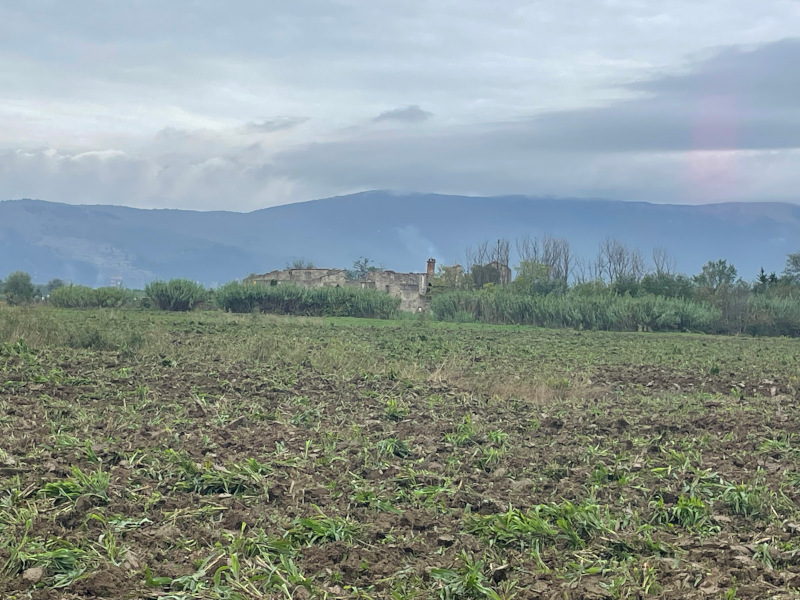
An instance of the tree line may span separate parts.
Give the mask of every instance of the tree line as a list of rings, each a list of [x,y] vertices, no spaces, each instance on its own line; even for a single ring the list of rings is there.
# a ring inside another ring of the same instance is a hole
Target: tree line
[[[760,271],[751,282],[741,278],[735,266],[722,259],[708,261],[696,275],[678,273],[675,260],[664,248],[656,248],[647,260],[640,251],[610,237],[600,243],[596,256],[588,260],[574,254],[567,240],[551,236],[525,237],[515,240],[516,264],[511,268],[512,241],[505,239],[486,241],[465,250],[465,267],[440,265],[428,288],[432,316],[441,320],[620,330],[688,331],[800,336],[800,252],[788,255],[782,273]],[[0,297],[10,305],[26,304],[45,297],[53,306],[69,308],[116,307],[138,307],[168,310],[190,310],[202,306],[236,312],[277,312],[288,314],[373,316],[385,318],[396,316],[396,303],[382,301],[380,292],[351,289],[335,292],[299,289],[286,285],[270,290],[233,282],[213,291],[187,279],[151,283],[141,293],[114,287],[96,288],[67,284],[57,278],[43,285],[33,283],[29,274],[17,271],[0,282]],[[368,258],[359,257],[348,271],[348,277],[355,279],[380,268]],[[304,259],[286,267],[307,268],[312,264]]]
[[[639,249],[630,247],[620,240],[609,238],[600,243],[595,257],[588,259],[575,255],[567,239],[547,235],[539,237],[526,236],[515,240],[517,263],[511,268],[511,242],[507,239],[500,239],[495,242],[486,241],[465,250],[464,266],[440,267],[437,276],[444,286],[459,289],[481,289],[488,283],[496,285],[503,285],[503,268],[515,272],[515,276],[507,281],[521,291],[539,293],[563,292],[571,287],[588,284],[596,286],[601,284],[619,293],[649,293],[671,297],[689,297],[699,289],[716,290],[732,286],[747,287],[754,293],[767,293],[783,296],[797,295],[800,284],[800,252],[789,254],[782,274],[760,271],[750,283],[740,277],[735,266],[722,259],[708,261],[697,275],[688,275],[677,272],[677,262],[665,248],[653,249],[649,262]]]
[[[545,324],[549,326],[580,326],[596,328],[685,329],[724,333],[748,333],[775,335],[800,335],[800,252],[789,254],[782,274],[761,270],[751,282],[741,278],[735,266],[722,259],[708,261],[696,275],[678,273],[675,260],[664,248],[655,248],[648,262],[640,251],[610,237],[599,244],[596,256],[588,260],[574,254],[567,240],[550,236],[536,237],[526,236],[515,241],[517,259],[513,278],[508,278],[511,242],[506,239],[482,243],[465,251],[467,268],[441,266],[432,284],[432,311],[443,320],[469,320],[499,323]],[[665,318],[663,311],[670,312],[674,317]],[[596,311],[607,311],[605,318]],[[673,302],[654,302],[656,298]]]

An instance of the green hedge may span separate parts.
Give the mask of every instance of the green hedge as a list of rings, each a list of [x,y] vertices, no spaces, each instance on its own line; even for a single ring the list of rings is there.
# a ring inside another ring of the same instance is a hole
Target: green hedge
[[[94,289],[86,286],[76,285],[69,285],[57,288],[50,293],[49,302],[53,305],[60,308],[116,308],[132,306],[136,303],[136,298],[130,290],[114,287],[105,287]]]
[[[231,282],[216,290],[216,301],[218,306],[224,310],[237,313],[259,312],[311,316],[339,316],[373,318],[391,318],[396,315],[400,304],[400,299],[381,292],[350,287],[303,288],[292,285],[269,286]]]
[[[755,296],[748,299],[745,316],[745,331],[751,335],[774,336],[785,336],[800,337],[800,299],[790,297],[786,298],[770,298],[762,296]]]
[[[206,289],[201,285],[188,279],[172,279],[168,281],[155,281],[146,286],[145,293],[148,304],[155,308],[168,311],[187,311],[191,310],[208,296]]]
[[[503,290],[484,290],[474,292],[466,291],[443,294],[434,297],[431,302],[431,312],[438,320],[462,322],[469,320],[486,323],[501,324],[516,324],[555,328],[563,327],[618,331],[650,330],[655,331],[712,331],[720,317],[720,311],[707,305],[686,300],[649,296],[632,297],[606,294],[596,295],[567,294],[563,295],[525,295]]]

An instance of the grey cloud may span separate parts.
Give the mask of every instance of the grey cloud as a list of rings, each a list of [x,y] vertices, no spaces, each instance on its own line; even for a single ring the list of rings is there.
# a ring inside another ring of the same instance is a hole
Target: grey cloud
[[[306,122],[308,119],[304,117],[282,117],[258,122],[248,122],[240,129],[244,133],[272,133],[285,130],[292,129]]]
[[[437,154],[480,157],[500,151],[521,156],[531,152],[588,153],[611,152],[665,152],[711,150],[746,150],[800,148],[800,69],[792,67],[800,64],[800,42],[799,38],[770,44],[754,50],[726,49],[709,59],[694,64],[686,74],[664,76],[629,85],[629,89],[649,92],[646,96],[614,103],[606,107],[547,113],[535,117],[421,133],[417,138],[384,136],[355,138],[330,144],[335,155],[347,147],[365,149],[365,158],[379,154],[382,147],[411,151],[410,145],[422,150],[429,148]],[[309,152],[316,153],[326,146],[315,145]]]
[[[572,0],[541,6],[528,0],[508,0],[502,11],[483,0],[463,0],[454,13],[450,3],[415,0],[387,5],[362,0],[300,0],[284,3],[233,0],[229,3],[144,0],[126,4],[89,0],[81,7],[45,0],[0,4],[0,67],[5,90],[0,103],[0,186],[4,196],[34,196],[69,202],[94,201],[149,206],[250,208],[372,188],[395,188],[479,194],[519,193],[596,196],[678,202],[717,199],[797,199],[800,137],[800,40],[779,38],[796,34],[800,3],[781,0],[712,0],[688,4],[682,0],[610,1],[590,5]],[[303,127],[299,118],[263,119],[263,115],[309,115]],[[700,51],[706,58],[686,63]],[[748,50],[724,45],[746,43]]]
[[[750,51],[724,50],[679,75],[670,75],[632,86],[648,95],[608,107],[550,113],[533,118],[479,125],[415,128],[362,128],[341,132],[338,140],[273,148],[242,142],[241,137],[211,130],[164,129],[138,152],[0,152],[0,178],[6,197],[34,196],[70,202],[108,202],[141,206],[248,209],[368,189],[400,189],[486,195],[514,193],[544,195],[596,197],[678,203],[733,200],[776,200],[797,202],[800,185],[800,138],[793,127],[798,115],[791,104],[782,108],[782,90],[796,83],[793,73],[769,78],[762,73],[769,65],[786,64],[797,56],[798,42],[788,41]],[[697,107],[718,92],[734,105],[747,104],[749,117],[733,131],[754,131],[747,136],[714,138],[711,134],[728,135],[726,127],[714,128],[731,114],[720,109],[697,113]],[[729,89],[721,85],[698,91],[696,83],[718,79],[733,63],[744,84]],[[755,132],[754,116],[774,120],[775,127]],[[747,87],[758,78],[761,88],[756,96]]]
[[[408,123],[419,123],[430,119],[434,114],[424,110],[417,105],[411,105],[406,107],[385,111],[373,119],[375,122],[390,121],[396,121]]]
[[[678,202],[735,199],[774,199],[797,201],[795,182],[800,182],[800,172],[792,166],[800,147],[800,106],[787,101],[784,95],[798,86],[800,72],[789,65],[800,64],[800,40],[787,40],[748,51],[728,49],[697,63],[681,75],[671,75],[632,85],[632,89],[647,90],[648,95],[602,108],[559,112],[508,122],[432,130],[414,134],[368,134],[287,151],[276,156],[275,167],[293,177],[327,188],[401,188],[486,194],[513,193],[553,193]]]
[[[712,58],[697,63],[685,74],[660,77],[628,86],[629,90],[646,92],[648,96],[602,108],[548,114],[510,126],[501,127],[519,146],[530,145],[560,150],[619,151],[657,151],[791,148],[800,147],[800,82],[800,38],[785,40],[747,51],[736,48],[725,49]]]
[[[269,2],[234,0],[228,3],[144,0],[126,4],[87,0],[78,7],[48,0],[30,0],[23,3],[0,2],[0,68],[5,91],[0,102],[0,141],[6,140],[22,109],[35,113],[37,122],[29,128],[58,146],[78,137],[96,139],[107,131],[146,136],[163,127],[193,128],[257,122],[262,114],[302,114],[338,130],[378,107],[398,106],[399,99],[411,99],[459,124],[495,118],[517,118],[547,110],[595,105],[636,91],[619,87],[659,66],[679,65],[687,54],[714,44],[761,43],[794,33],[800,13],[797,3],[780,0],[709,0],[689,5],[683,0],[620,1],[593,3],[590,8],[574,0],[543,5],[525,0],[506,0],[501,11],[484,0],[462,0],[454,12],[450,3],[418,0],[386,4],[364,0]]]
[[[667,76],[632,84],[629,88],[657,94],[663,98],[679,101],[699,96],[712,95],[716,97],[735,97],[745,107],[757,107],[761,110],[778,110],[782,108],[796,108],[800,92],[800,74],[796,68],[800,59],[800,38],[787,38],[749,51],[738,47],[725,48],[703,61],[697,62],[689,72],[677,75]]]

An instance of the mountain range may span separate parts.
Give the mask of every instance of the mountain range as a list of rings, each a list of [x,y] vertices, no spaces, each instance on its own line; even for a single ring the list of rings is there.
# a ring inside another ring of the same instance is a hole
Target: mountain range
[[[675,205],[593,199],[522,197],[473,197],[382,191],[368,192],[273,207],[246,213],[225,211],[207,212],[165,209],[138,209],[109,205],[72,205],[36,200],[0,201],[0,279],[15,270],[28,271],[37,283],[56,278],[93,286],[109,285],[112,278],[121,278],[127,288],[142,288],[149,280],[186,277],[210,286],[283,267],[292,260],[303,257],[319,267],[348,267],[361,255],[391,270],[424,272],[427,258],[435,257],[443,265],[462,261],[465,248],[487,240],[548,234],[569,239],[574,253],[592,259],[600,242],[610,236],[640,249],[646,257],[654,247],[665,247],[676,260],[679,271],[696,274],[706,261],[724,258],[736,266],[741,276],[751,281],[762,266],[768,271],[782,271],[787,253],[800,251],[800,205],[775,203],[727,203],[703,205]]]

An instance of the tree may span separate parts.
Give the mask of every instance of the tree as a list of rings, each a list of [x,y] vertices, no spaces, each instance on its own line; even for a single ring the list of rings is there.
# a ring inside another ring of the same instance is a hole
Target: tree
[[[753,285],[753,292],[757,294],[765,294],[771,289],[778,286],[779,280],[775,272],[768,274],[764,271],[763,267],[761,267],[760,271]]]
[[[586,284],[588,283],[602,280],[602,274],[599,263],[594,260],[588,260],[583,257],[577,256],[573,263],[573,270],[574,282],[577,284]]]
[[[560,276],[555,278],[552,275],[552,271],[550,267],[543,263],[527,260],[529,261],[523,261],[516,267],[517,275],[511,285],[513,289],[521,293],[544,295],[556,292],[562,292],[566,291],[566,283]]]
[[[483,241],[474,248],[470,247],[465,250],[466,262],[467,266],[477,265],[482,266],[494,263],[498,265],[508,267],[510,259],[510,243],[508,239],[502,238],[495,242]]]
[[[27,272],[17,271],[8,275],[4,288],[7,301],[9,305],[18,305],[31,302],[34,298],[35,293],[35,289],[31,281],[31,277]]]
[[[66,286],[65,282],[60,279],[56,278],[49,281],[45,287],[47,292],[50,293],[54,290]]]
[[[465,276],[461,265],[445,266],[441,264],[438,268],[438,273],[435,279],[442,287],[450,289],[461,289],[465,287]]]
[[[663,271],[659,273],[658,270],[654,273],[649,273],[642,278],[641,283],[641,288],[644,293],[671,298],[681,298],[688,299],[692,297],[695,289],[694,281],[690,278],[681,274],[671,274]]]
[[[501,274],[499,269],[493,265],[479,265],[477,264],[472,266],[471,274],[475,288],[482,289],[486,284],[501,285]]]
[[[630,249],[622,242],[613,238],[608,238],[600,244],[597,259],[597,268],[600,274],[612,284],[617,283],[628,285],[639,282],[646,272],[644,260],[639,249]]]
[[[286,264],[286,270],[301,269],[314,269],[315,267],[314,263],[310,260],[300,257],[302,258],[297,258],[291,261]]]
[[[673,256],[663,247],[657,247],[653,250],[652,257],[656,275],[660,276],[665,275],[670,276],[674,275],[676,271],[677,263]]]
[[[800,285],[800,252],[788,254],[785,268],[783,274],[792,284]]]
[[[362,256],[355,260],[352,268],[345,271],[346,278],[350,280],[355,280],[364,278],[370,273],[382,270],[383,267],[375,265],[371,259]]]
[[[550,279],[561,280],[566,284],[573,270],[575,261],[568,240],[547,235],[537,239],[526,235],[516,241],[517,253],[521,262],[533,262],[545,265],[548,269]]]
[[[701,273],[694,276],[694,280],[698,287],[696,296],[701,300],[707,301],[722,312],[722,318],[720,324],[722,333],[735,333],[743,331],[747,309],[747,304],[751,291],[749,285],[741,280],[737,281],[737,270],[732,264],[728,264],[726,260],[721,259],[716,261],[709,261],[703,267]]]
[[[465,250],[466,264],[469,268],[476,288],[482,288],[485,283],[493,283],[497,285],[505,285],[511,282],[511,270],[509,266],[510,254],[510,243],[508,239],[501,238],[494,243],[485,240],[475,248],[470,247]]]
[[[714,292],[724,287],[733,285],[737,276],[737,270],[731,263],[730,266],[724,258],[716,261],[708,261],[702,268],[702,272],[694,276],[694,280],[698,286]]]

